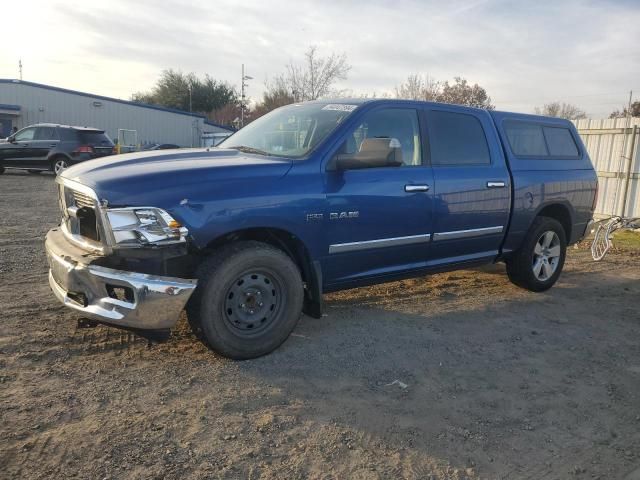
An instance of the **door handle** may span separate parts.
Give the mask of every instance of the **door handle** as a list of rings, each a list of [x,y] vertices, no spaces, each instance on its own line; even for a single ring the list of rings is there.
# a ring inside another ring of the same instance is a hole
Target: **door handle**
[[[429,185],[420,185],[406,184],[404,188],[405,192],[410,192],[408,193],[417,192],[426,192],[430,189]]]
[[[50,144],[50,147],[55,147],[58,145],[56,144]]]
[[[488,181],[486,185],[488,189],[489,188],[504,188],[506,184],[505,183],[504,181]]]

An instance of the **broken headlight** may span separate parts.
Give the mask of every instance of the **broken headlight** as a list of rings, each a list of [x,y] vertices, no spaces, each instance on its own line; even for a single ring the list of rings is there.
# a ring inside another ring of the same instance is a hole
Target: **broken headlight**
[[[107,215],[115,243],[114,246],[131,247],[150,245],[161,245],[185,242],[189,231],[162,209],[146,207],[133,207],[131,208],[120,208],[107,210]]]

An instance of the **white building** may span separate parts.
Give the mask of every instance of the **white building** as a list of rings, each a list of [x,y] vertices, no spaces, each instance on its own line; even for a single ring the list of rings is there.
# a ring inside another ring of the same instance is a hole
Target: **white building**
[[[208,138],[232,133],[232,129],[209,121],[204,116],[179,110],[112,98],[25,81],[8,79],[0,79],[0,138],[8,136],[13,127],[22,128],[35,123],[51,123],[93,127],[104,129],[114,141],[118,138],[118,130],[135,130],[138,144],[157,143],[176,144],[183,147],[204,146]]]

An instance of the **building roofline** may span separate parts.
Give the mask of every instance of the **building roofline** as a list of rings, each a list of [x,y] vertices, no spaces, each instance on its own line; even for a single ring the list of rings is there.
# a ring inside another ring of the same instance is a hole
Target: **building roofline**
[[[227,130],[231,132],[235,132],[237,130],[231,127],[227,126],[226,126],[213,122],[206,118],[205,117],[204,124],[207,125],[213,126]]]
[[[130,101],[84,92],[27,81],[15,79],[4,79],[0,78],[0,84],[20,84],[37,88],[82,96],[102,100],[128,105],[133,106],[184,115],[203,119],[207,124],[231,131],[234,131],[231,128],[221,125],[209,121],[206,116],[196,113],[187,112],[182,110],[154,105],[140,102]]]

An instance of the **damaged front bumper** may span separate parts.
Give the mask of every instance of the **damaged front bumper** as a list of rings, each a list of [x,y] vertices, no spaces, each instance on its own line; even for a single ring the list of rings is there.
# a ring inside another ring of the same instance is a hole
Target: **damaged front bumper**
[[[135,330],[167,330],[175,325],[182,310],[196,287],[196,280],[152,275],[108,268],[94,264],[100,257],[85,251],[67,241],[60,229],[56,228],[48,232],[45,245],[49,264],[49,284],[56,297],[66,306],[79,312],[85,317],[98,322]]]

